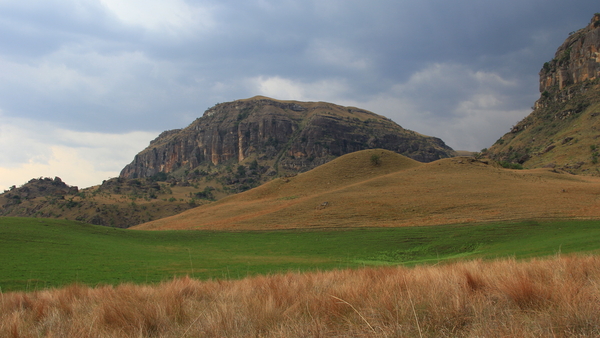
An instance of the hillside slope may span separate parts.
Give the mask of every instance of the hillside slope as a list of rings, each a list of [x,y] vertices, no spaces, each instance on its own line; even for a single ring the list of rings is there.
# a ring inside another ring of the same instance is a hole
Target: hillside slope
[[[499,139],[489,150],[489,156],[500,161],[522,164],[525,168],[537,168],[546,167],[560,169],[571,173],[599,175],[598,161],[600,141],[597,134],[600,129],[600,14],[595,14],[589,25],[571,34],[559,48],[551,61],[545,63],[539,74],[540,78],[540,99],[536,102],[532,113],[514,126],[510,131]]]
[[[166,218],[139,225],[135,229],[159,230],[174,229],[261,229],[373,226],[409,226],[533,218],[560,217],[600,217],[598,194],[600,190],[600,179],[593,177],[579,177],[554,172],[549,169],[521,171],[504,169],[494,164],[460,157],[423,164],[394,153],[380,149],[361,151],[343,156],[311,171],[292,177],[277,179],[252,190]],[[375,155],[380,157],[380,165],[374,165],[370,159]]]

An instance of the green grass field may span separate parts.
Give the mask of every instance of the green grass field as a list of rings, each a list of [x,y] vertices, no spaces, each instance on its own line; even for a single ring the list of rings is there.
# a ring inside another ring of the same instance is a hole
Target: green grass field
[[[0,287],[2,292],[16,290],[33,290],[51,287],[57,287],[76,282],[85,284],[154,283],[177,276],[188,275],[201,279],[216,278],[241,278],[249,275],[293,271],[355,267],[367,265],[435,263],[455,259],[492,258],[509,257],[524,258],[574,252],[593,252],[600,249],[600,221],[556,221],[546,222],[528,221],[509,223],[398,228],[368,228],[333,230],[292,230],[267,232],[143,231],[127,230],[97,226],[62,220],[31,218],[0,218]]]

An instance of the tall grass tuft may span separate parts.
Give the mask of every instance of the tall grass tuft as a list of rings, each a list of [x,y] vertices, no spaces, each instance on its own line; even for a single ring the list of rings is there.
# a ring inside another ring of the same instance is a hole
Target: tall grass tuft
[[[200,281],[189,278],[178,278],[152,286],[128,284],[90,288],[76,284],[62,289],[5,293],[0,298],[0,337],[323,337],[596,337],[600,335],[600,256],[565,256],[521,262],[513,259],[493,261],[472,261],[435,266],[366,268],[307,273],[292,273],[253,277],[235,281],[220,280]]]

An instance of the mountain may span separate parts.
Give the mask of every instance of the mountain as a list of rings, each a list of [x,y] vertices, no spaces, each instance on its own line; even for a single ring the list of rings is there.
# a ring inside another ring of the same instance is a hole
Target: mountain
[[[373,147],[381,147],[404,153],[423,162],[455,155],[454,151],[437,138],[425,136],[403,128],[386,118],[365,110],[321,102],[280,101],[262,97],[219,104],[207,111],[187,128],[163,132],[124,169],[120,176],[104,181],[101,185],[81,190],[67,185],[59,178],[46,178],[34,179],[19,187],[14,186],[0,195],[0,216],[45,217],[77,220],[93,224],[125,228],[176,214],[239,192],[245,191],[278,177],[288,177],[314,168],[346,153]]]
[[[217,183],[222,184],[227,192],[241,192],[279,176],[291,175],[310,170],[342,155],[360,150],[375,148],[387,149],[423,162],[454,156],[455,152],[440,139],[423,135],[403,128],[387,118],[359,108],[341,106],[324,102],[282,101],[260,96],[218,104],[208,110],[186,128],[163,132],[127,166],[121,172],[120,177],[125,178],[151,177],[160,174],[168,174],[183,181],[204,176],[213,177]]]
[[[378,227],[390,227],[481,222],[545,218],[600,217],[600,211],[597,207],[597,197],[600,190],[600,177],[575,176],[545,168],[529,170],[512,170],[502,168],[493,161],[477,159],[473,157],[455,157],[427,163],[418,162],[393,152],[381,149],[373,149],[346,154],[312,170],[292,177],[281,177],[251,190],[162,219],[138,225],[133,229],[154,230],[195,229],[218,230],[268,230],[292,228],[326,228],[371,226]]]
[[[539,73],[541,97],[535,103],[533,112],[514,126],[487,151],[489,156],[506,164],[520,164],[526,168],[550,167],[576,174],[600,174],[598,166],[600,126],[600,13],[596,13],[589,25],[571,34],[558,49],[553,59],[545,63]]]

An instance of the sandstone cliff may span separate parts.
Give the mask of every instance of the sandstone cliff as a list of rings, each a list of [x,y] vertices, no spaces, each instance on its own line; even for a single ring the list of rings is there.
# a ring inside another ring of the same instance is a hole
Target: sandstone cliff
[[[596,13],[592,19],[590,24],[584,28],[572,33],[558,49],[553,60],[545,63],[540,73],[540,93],[548,93],[560,91],[571,85],[598,78],[600,74],[600,13]]]
[[[489,149],[489,156],[507,164],[516,162],[526,168],[548,167],[576,173],[598,174],[598,156],[600,121],[600,14],[596,13],[587,26],[571,34],[557,50],[554,58],[544,64],[540,72],[540,99],[535,102],[533,112],[514,126]]]
[[[201,167],[202,172],[210,172],[210,168],[255,163],[247,169],[262,171],[271,176],[307,171],[336,157],[363,149],[380,148],[391,150],[425,163],[454,155],[454,151],[437,138],[425,136],[403,128],[386,118],[365,110],[320,102],[281,101],[259,96],[253,98],[218,104],[211,108],[186,128],[164,132],[123,169],[120,176],[125,178],[150,177],[159,173],[168,173],[175,176],[188,174]]]

